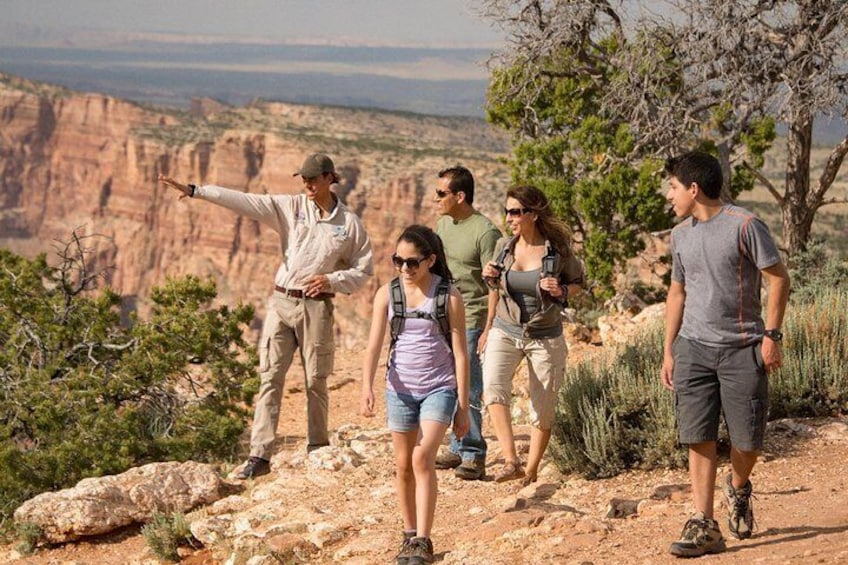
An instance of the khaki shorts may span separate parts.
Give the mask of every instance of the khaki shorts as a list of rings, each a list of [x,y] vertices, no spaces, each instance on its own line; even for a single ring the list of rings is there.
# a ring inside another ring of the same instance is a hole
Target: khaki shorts
[[[553,425],[558,392],[564,378],[567,353],[567,347],[562,336],[544,339],[512,338],[499,328],[491,328],[483,357],[484,405],[499,404],[510,405],[512,397],[512,382],[515,371],[522,359],[527,358],[529,373],[530,417],[532,425],[540,429],[549,430]]]

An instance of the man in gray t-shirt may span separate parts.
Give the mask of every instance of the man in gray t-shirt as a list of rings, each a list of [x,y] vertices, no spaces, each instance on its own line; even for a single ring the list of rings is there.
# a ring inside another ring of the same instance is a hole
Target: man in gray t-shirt
[[[661,376],[663,385],[674,392],[679,442],[689,447],[689,467],[695,513],[686,523],[681,539],[671,544],[670,553],[687,558],[722,551],[726,546],[717,522],[713,519],[714,493],[717,461],[716,446],[720,416],[723,412],[731,441],[731,473],[721,483],[728,507],[728,527],[732,535],[740,539],[751,537],[754,522],[751,501],[752,488],[749,478],[762,445],[768,405],[768,371],[781,366],[780,330],[789,294],[789,276],[766,226],[749,211],[721,201],[722,172],[718,161],[707,153],[691,152],[669,160],[666,164],[670,187],[666,196],[678,217],[686,218],[672,231],[672,280],[667,299],[665,348]],[[761,314],[760,288],[763,277],[770,287],[765,324]]]

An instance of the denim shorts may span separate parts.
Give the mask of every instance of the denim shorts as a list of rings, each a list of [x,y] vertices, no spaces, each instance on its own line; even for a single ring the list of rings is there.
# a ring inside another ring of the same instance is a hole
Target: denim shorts
[[[450,425],[456,408],[457,400],[457,389],[436,390],[424,397],[419,398],[411,395],[388,390],[386,392],[386,401],[388,425],[389,429],[394,432],[405,432],[412,431],[418,428],[422,420],[436,421],[443,424]]]
[[[745,347],[713,347],[678,336],[672,346],[674,361],[673,379],[679,444],[692,444],[717,440],[720,416],[723,412],[732,446],[744,451],[757,451],[762,449],[768,410],[768,380],[758,343]]]

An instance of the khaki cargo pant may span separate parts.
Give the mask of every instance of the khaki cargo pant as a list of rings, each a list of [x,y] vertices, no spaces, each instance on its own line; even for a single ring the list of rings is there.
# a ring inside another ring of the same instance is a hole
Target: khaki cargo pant
[[[269,300],[259,347],[260,367],[260,387],[256,399],[251,441],[250,455],[268,460],[272,457],[286,375],[291,364],[295,350],[299,347],[306,380],[308,431],[308,446],[328,445],[328,397],[327,378],[333,369],[334,338],[333,329],[333,316],[334,306],[331,299],[297,299],[275,292]]]
[[[529,411],[530,421],[533,426],[543,430],[550,430],[554,422],[556,405],[558,392],[564,380],[567,354],[567,346],[562,336],[547,339],[517,338],[510,337],[500,328],[495,327],[490,330],[483,358],[484,405],[502,404],[510,407],[512,399],[512,383],[515,372],[522,359],[526,358],[528,366],[530,404]]]

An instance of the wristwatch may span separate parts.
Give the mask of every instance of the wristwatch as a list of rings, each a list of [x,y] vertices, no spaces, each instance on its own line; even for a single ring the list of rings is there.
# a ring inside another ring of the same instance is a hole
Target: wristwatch
[[[187,195],[191,198],[193,198],[197,189],[197,185],[195,184],[190,184],[192,183],[185,185],[192,191]]]
[[[776,329],[766,329],[764,332],[764,336],[767,337],[773,341],[780,343],[783,338],[783,334],[780,330],[775,328]]]

